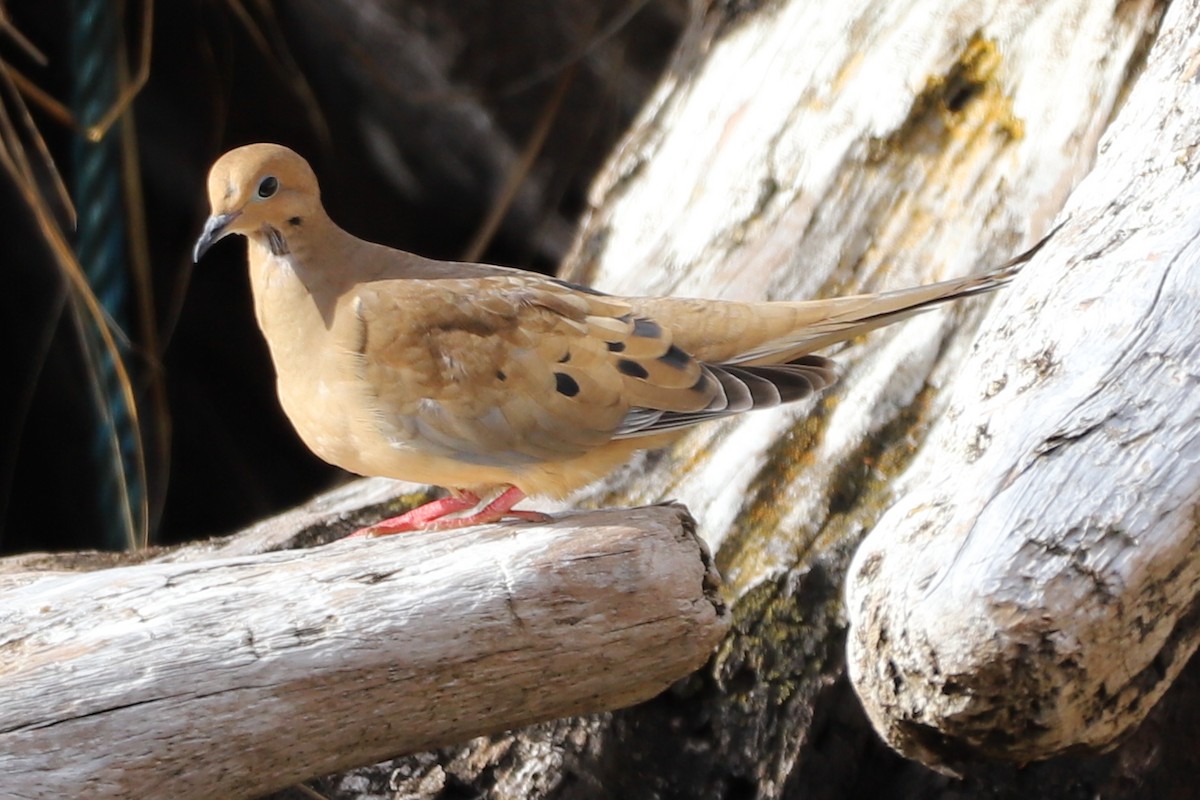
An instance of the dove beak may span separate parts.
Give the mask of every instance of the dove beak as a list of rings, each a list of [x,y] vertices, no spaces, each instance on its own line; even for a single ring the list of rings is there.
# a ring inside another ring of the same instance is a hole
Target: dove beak
[[[202,233],[195,244],[193,252],[194,262],[198,262],[210,247],[230,232],[227,227],[242,213],[238,211],[224,214],[214,214],[207,219]]]

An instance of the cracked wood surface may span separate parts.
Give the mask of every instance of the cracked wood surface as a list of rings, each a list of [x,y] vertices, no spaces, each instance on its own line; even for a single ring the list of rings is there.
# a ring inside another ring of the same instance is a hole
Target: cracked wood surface
[[[884,517],[858,553],[848,578],[849,669],[871,718],[893,747],[930,763],[953,763],[972,755],[1027,761],[1084,748],[1107,748],[1145,718],[1200,644],[1200,347],[1200,154],[1196,144],[1200,126],[1200,2],[1173,2],[1146,67],[1101,145],[1098,164],[1067,203],[1068,225],[1041,256],[1042,269],[1026,270],[1004,294],[961,375],[947,414],[896,491],[902,499]]]
[[[686,511],[676,505],[569,515],[541,525],[522,524],[339,542],[309,549],[193,560],[177,559],[76,573],[42,572],[15,575],[0,594],[0,664],[0,795],[13,798],[254,797],[317,775],[551,718],[625,706],[653,696],[703,663],[729,625],[717,575]]]

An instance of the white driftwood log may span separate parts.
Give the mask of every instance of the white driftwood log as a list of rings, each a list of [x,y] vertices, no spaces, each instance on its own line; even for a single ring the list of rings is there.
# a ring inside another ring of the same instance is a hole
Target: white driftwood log
[[[1200,119],[1200,2],[1172,2],[1147,67],[1100,147],[1099,164],[1071,196],[1068,227],[1006,291],[959,378],[949,411],[898,488],[902,500],[888,512],[858,552],[848,580],[850,674],[875,725],[900,751],[937,763],[974,754],[1028,762],[1080,747],[1104,748],[1143,719],[1200,643]]]
[[[453,532],[339,542],[319,548],[179,563],[154,563],[75,574],[42,572],[0,593],[0,795],[6,798],[252,797],[325,773],[545,719],[628,705],[654,695],[705,662],[729,623],[708,554],[680,507],[662,506],[615,512],[591,512],[540,525],[493,526]]]
[[[773,3],[736,19],[714,44],[683,46],[681,57],[595,188],[591,213],[566,275],[617,293],[691,295],[740,299],[800,299],[908,286],[995,266],[1046,232],[1072,186],[1089,168],[1154,9],[1150,2],[932,0]],[[891,478],[863,466],[863,446],[884,439],[875,461],[903,461],[943,402],[939,394],[969,342],[972,305],[958,305],[885,330],[838,355],[844,380],[818,404],[757,413],[700,429],[634,481],[622,474],[601,490],[608,502],[650,502],[667,496],[688,504],[714,551],[724,548],[721,572],[738,594],[790,567],[812,542],[855,541],[879,516]],[[700,4],[687,37],[703,38],[717,12]]]

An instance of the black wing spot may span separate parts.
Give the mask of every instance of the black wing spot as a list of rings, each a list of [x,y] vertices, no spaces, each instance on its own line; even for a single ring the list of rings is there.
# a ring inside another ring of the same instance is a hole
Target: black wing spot
[[[672,344],[668,350],[662,355],[658,357],[658,360],[666,365],[676,369],[684,370],[691,361],[691,357],[676,345]]]
[[[568,397],[574,397],[579,393],[580,388],[576,380],[568,374],[560,372],[554,373],[556,384],[556,390],[561,394]]]
[[[620,359],[617,363],[617,367],[620,372],[628,376],[641,379],[647,378],[649,373],[643,366],[635,361],[627,359]]]
[[[506,373],[502,370],[497,369],[495,374],[497,379],[502,382],[507,379]]]
[[[652,320],[645,318],[639,318],[634,321],[633,335],[645,338],[659,338],[662,334],[662,329],[660,325]]]
[[[625,342],[608,342],[607,347],[610,352],[623,352],[625,349]]]

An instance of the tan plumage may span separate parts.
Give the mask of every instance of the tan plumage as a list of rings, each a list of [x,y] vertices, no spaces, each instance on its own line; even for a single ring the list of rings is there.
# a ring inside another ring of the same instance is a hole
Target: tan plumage
[[[349,471],[442,485],[474,502],[477,493],[513,486],[505,501],[524,494],[561,496],[611,471],[637,450],[658,447],[697,422],[807,397],[835,382],[834,364],[813,351],[949,300],[991,290],[1005,283],[1031,252],[990,273],[896,292],[805,302],[741,303],[693,299],[616,297],[523,271],[479,264],[438,262],[357,239],[332,222],[321,206],[316,178],[304,158],[279,145],[257,144],[230,151],[213,165],[207,185],[213,212],[195,249],[197,260],[212,243],[231,232],[246,235],[256,315],[275,362],[280,402],[302,439],[318,456]],[[501,517],[513,504],[503,502],[471,520]],[[418,527],[411,517],[383,530]],[[439,518],[442,506],[416,521]],[[465,499],[450,511],[472,506]]]

